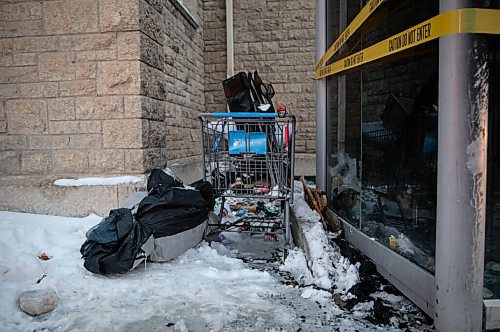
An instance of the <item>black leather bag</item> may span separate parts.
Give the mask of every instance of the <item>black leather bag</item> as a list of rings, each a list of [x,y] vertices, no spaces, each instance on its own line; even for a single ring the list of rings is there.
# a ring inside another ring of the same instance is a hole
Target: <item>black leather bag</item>
[[[255,112],[257,106],[251,91],[251,86],[247,74],[244,72],[239,72],[239,73],[223,81],[222,83],[224,91],[226,97],[230,112]]]

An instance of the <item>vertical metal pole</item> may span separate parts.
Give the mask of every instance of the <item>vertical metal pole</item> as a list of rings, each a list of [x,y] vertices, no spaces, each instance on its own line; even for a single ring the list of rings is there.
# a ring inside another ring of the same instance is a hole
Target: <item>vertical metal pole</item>
[[[291,150],[291,172],[290,177],[291,175],[290,184],[290,203],[294,203],[294,188],[295,156],[295,152],[296,130],[296,120],[295,116],[291,115],[290,117],[292,125],[292,132],[291,137],[292,135],[291,143],[289,147]]]
[[[233,0],[226,0],[226,25],[227,59],[227,77],[232,77],[234,74],[234,46],[233,29],[234,31],[233,22]]]
[[[486,46],[481,35],[462,34],[443,36],[439,42],[439,123],[438,156],[437,218],[436,233],[436,267],[435,276],[436,284],[435,325],[439,331],[482,331],[482,297],[484,264],[485,216],[486,184],[488,92],[488,74]],[[440,0],[440,12],[477,5],[477,1],[465,0]]]
[[[201,151],[202,159],[203,177],[203,181],[207,181],[207,169],[206,164],[205,147],[206,141],[205,143],[204,123],[204,118],[201,116],[199,116],[201,132]]]
[[[326,190],[327,151],[327,115],[327,109],[326,104],[327,100],[326,79],[316,80],[316,184],[318,188]],[[316,61],[318,61],[327,50],[326,37],[326,0],[315,0],[315,18],[316,40]]]
[[[338,120],[337,133],[338,151],[337,151],[339,155],[345,152],[345,140],[346,118],[346,75],[343,75],[338,78]],[[347,25],[347,0],[340,0],[339,5],[339,33],[343,32]]]

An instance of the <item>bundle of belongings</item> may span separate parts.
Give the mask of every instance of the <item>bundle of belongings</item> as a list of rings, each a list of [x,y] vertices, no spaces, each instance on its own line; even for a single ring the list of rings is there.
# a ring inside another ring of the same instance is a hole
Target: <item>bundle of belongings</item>
[[[272,100],[275,95],[275,91],[272,85],[264,83],[257,70],[246,72],[242,71],[222,81],[222,85],[230,113],[240,113],[239,120],[235,122],[235,128],[228,125],[228,152],[232,159],[230,163],[218,161],[212,172],[212,181],[220,191],[246,189],[251,190],[252,185],[257,181],[268,188],[277,184],[278,164],[265,156],[269,153],[278,153],[278,144],[280,137],[288,142],[288,136],[284,136],[285,127],[279,127],[268,121],[258,121],[262,118],[249,113],[276,113]],[[224,125],[212,149],[214,153],[218,143],[224,133]]]
[[[204,235],[207,225],[209,211],[213,210],[215,204],[213,188],[209,182],[200,182],[195,188],[184,187],[181,181],[159,169],[155,169],[150,174],[147,185],[148,194],[134,209],[122,208],[110,211],[109,216],[103,219],[100,223],[89,230],[86,235],[87,239],[81,247],[80,251],[84,260],[84,267],[93,273],[102,274],[124,273],[133,269],[147,259],[154,262],[161,262],[173,259],[200,242]]]
[[[247,73],[241,72],[223,81],[222,83],[227,102],[230,112],[261,112],[276,113],[271,99],[276,95],[272,84],[265,84],[260,77],[257,71]]]

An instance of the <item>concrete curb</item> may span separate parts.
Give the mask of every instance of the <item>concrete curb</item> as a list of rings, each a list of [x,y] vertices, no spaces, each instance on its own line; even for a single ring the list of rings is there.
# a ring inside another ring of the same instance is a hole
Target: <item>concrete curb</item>
[[[311,209],[307,204],[304,199],[304,194],[302,190],[302,185],[299,181],[295,181],[295,189],[294,204],[290,207],[291,217],[291,226],[292,234],[295,244],[303,250],[307,260],[309,263],[313,258],[311,254],[310,245],[308,241],[308,236],[306,236],[307,230],[310,230],[313,225],[316,224],[320,225],[321,221],[320,217],[317,212]],[[301,217],[297,216],[296,208],[299,209],[300,205],[305,206],[311,211],[307,213],[307,217]],[[298,187],[300,187],[300,192],[296,192]]]
[[[146,181],[135,183],[115,185],[69,186],[58,186],[54,184],[55,179],[48,177],[43,178],[37,177],[5,177],[0,179],[0,210],[16,212],[20,212],[75,217],[83,217],[93,213],[102,216],[108,216],[109,210],[121,207],[128,197],[136,192],[145,190]]]

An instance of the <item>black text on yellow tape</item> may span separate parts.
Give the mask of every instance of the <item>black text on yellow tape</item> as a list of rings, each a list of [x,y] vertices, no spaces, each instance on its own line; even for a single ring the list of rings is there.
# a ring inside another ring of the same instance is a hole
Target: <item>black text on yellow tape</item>
[[[393,38],[388,40],[388,51],[393,52],[397,51],[402,48],[415,44],[415,43],[424,42],[431,37],[431,32],[432,24],[431,22],[418,26],[397,36]]]
[[[353,20],[339,36],[330,47],[326,52],[320,59],[316,65],[317,69],[322,66],[346,43],[350,36],[356,32],[359,28],[368,18],[385,0],[370,0],[360,11],[356,17]]]
[[[468,8],[450,11],[436,16],[417,25],[358,52],[343,58],[325,67],[316,68],[316,78],[320,79],[326,76],[333,75],[387,56],[416,46],[449,34],[468,33],[500,34],[500,10]]]

